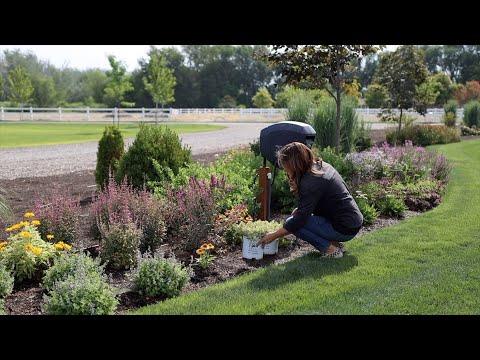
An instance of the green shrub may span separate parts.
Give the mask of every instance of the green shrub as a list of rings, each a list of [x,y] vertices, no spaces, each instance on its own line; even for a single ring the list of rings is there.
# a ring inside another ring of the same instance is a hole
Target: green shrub
[[[246,203],[249,213],[253,214],[257,208],[257,199],[258,184],[255,182],[257,169],[261,166],[263,159],[259,156],[255,157],[249,149],[243,148],[237,148],[228,151],[226,154],[218,158],[214,163],[207,166],[203,166],[197,162],[193,162],[180,169],[177,175],[171,173],[168,182],[169,187],[173,190],[177,190],[189,183],[191,177],[200,180],[211,181],[212,176],[221,179],[225,177],[226,186],[229,190],[215,195],[215,201],[219,211],[223,212],[241,203]],[[166,196],[167,191],[165,185],[160,183],[151,184],[155,194],[160,197]]]
[[[0,315],[6,315],[5,311],[4,310],[4,300],[0,298]]]
[[[434,180],[421,180],[415,183],[409,183],[405,184],[401,183],[396,183],[391,186],[391,192],[395,197],[404,199],[404,202],[408,209],[414,211],[425,211],[433,208],[439,205],[441,201],[441,195],[444,191],[444,187],[441,182]]]
[[[6,266],[4,262],[5,261],[0,261],[0,299],[4,298],[9,295],[12,291],[13,290],[14,278],[11,272]]]
[[[340,174],[344,180],[348,180],[353,172],[353,166],[351,162],[345,159],[344,155],[336,155],[334,148],[330,147],[323,148],[321,151],[318,151],[318,148],[314,147],[313,150],[314,154],[320,157],[324,161],[333,166]]]
[[[480,129],[479,129],[475,126],[474,126],[471,128],[465,126],[461,126],[461,135],[464,136],[471,136],[480,135]]]
[[[81,253],[66,255],[58,257],[50,268],[46,270],[42,285],[48,293],[53,290],[55,283],[66,280],[70,276],[86,276],[90,277],[97,276],[102,276],[103,268],[99,265],[99,261],[95,261],[90,257]]]
[[[306,123],[308,122],[309,114],[312,103],[310,97],[302,93],[298,93],[297,95],[293,97],[288,100],[287,106],[286,121],[294,121]]]
[[[315,144],[321,148],[328,147],[335,147],[336,129],[336,104],[334,100],[330,98],[320,103],[317,107],[312,110],[309,121],[316,132],[315,140]],[[354,148],[356,141],[356,137],[358,133],[358,116],[352,100],[345,98],[342,102],[340,124],[341,128],[340,151],[344,153],[348,153]]]
[[[480,102],[476,101],[469,101],[468,103],[464,105],[464,116],[463,121],[466,126],[471,127],[475,125],[480,127]]]
[[[368,198],[367,194],[362,193],[360,190],[357,190],[355,194],[355,200],[363,216],[363,224],[366,225],[370,225],[374,223],[379,214],[375,206],[369,204]]]
[[[373,224],[376,218],[378,217],[379,213],[376,208],[372,205],[369,204],[367,200],[361,198],[357,198],[356,201],[359,208],[363,216],[363,224],[365,225],[369,225]]]
[[[174,259],[154,257],[147,256],[140,259],[138,267],[134,272],[133,278],[134,288],[140,293],[149,296],[160,296],[164,298],[171,298],[179,295],[182,289],[186,286],[190,279],[189,271]]]
[[[46,300],[43,309],[47,314],[54,315],[106,315],[111,314],[115,311],[118,301],[113,291],[103,278],[96,276],[69,276],[64,280],[56,283],[49,295],[46,296]]]
[[[454,100],[450,100],[452,101],[448,101],[444,106],[444,110],[445,114],[452,113],[456,116],[457,108],[457,102]]]
[[[384,184],[377,181],[370,181],[358,185],[356,189],[358,189],[354,193],[356,198],[364,198],[368,204],[377,208],[379,201],[385,197],[387,193],[386,190],[387,185]]]
[[[142,231],[133,223],[116,223],[112,222],[107,226],[104,225],[100,226],[101,238],[101,249],[100,256],[103,262],[106,262],[108,267],[115,269],[128,269],[136,265],[136,255],[142,235]]]
[[[399,132],[395,131],[386,134],[386,138],[388,143],[393,145],[398,144],[403,144],[406,140],[410,140],[415,145],[425,146],[435,144],[445,144],[460,141],[460,137],[459,132],[455,129],[444,126],[428,125],[415,125],[403,129]]]
[[[261,155],[260,146],[260,140],[259,138],[253,141],[253,142],[248,145],[250,145],[250,149],[254,156],[258,156]]]
[[[456,114],[452,112],[447,112],[449,113],[444,114],[442,120],[445,126],[452,128],[454,128],[456,124]]]
[[[379,211],[380,209],[381,214],[391,217],[401,217],[406,210],[406,208],[402,199],[395,198],[393,195],[388,194],[383,198],[378,201]]]
[[[121,158],[118,171],[116,175],[116,179],[119,184],[126,177],[134,188],[142,188],[144,184],[150,181],[164,181],[165,177],[158,173],[153,161],[156,161],[166,175],[170,169],[176,176],[180,168],[191,162],[191,149],[186,146],[182,147],[181,142],[177,134],[167,127],[141,124],[136,138],[127,151]]]
[[[366,124],[365,121],[361,121],[359,126],[357,130],[357,133],[355,137],[355,145],[354,147],[356,151],[363,151],[368,149],[373,146],[373,142],[371,136],[371,126],[370,124]]]
[[[124,153],[124,148],[125,146],[123,137],[119,129],[114,126],[106,126],[103,135],[98,144],[97,161],[95,175],[96,183],[102,190],[111,175],[113,176],[116,171],[116,166],[118,166],[118,162]]]

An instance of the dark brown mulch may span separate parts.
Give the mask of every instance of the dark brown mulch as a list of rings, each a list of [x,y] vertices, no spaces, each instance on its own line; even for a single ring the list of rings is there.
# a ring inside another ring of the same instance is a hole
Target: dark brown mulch
[[[0,180],[0,188],[7,190],[7,197],[13,209],[15,222],[22,218],[24,213],[30,210],[35,197],[53,189],[65,190],[72,194],[80,197],[82,208],[86,215],[90,201],[95,189],[94,170],[75,173],[35,178],[27,178],[11,180]],[[280,264],[316,250],[309,244],[301,240],[296,240],[294,236],[289,235],[287,238],[291,240],[289,245],[280,248],[277,255],[270,256],[266,255],[262,260],[247,260],[242,257],[242,247],[238,245],[221,254],[216,254],[216,260],[205,270],[197,266],[193,267],[195,273],[191,281],[184,290],[184,292],[194,291],[207,286],[224,281],[240,274],[273,264]],[[26,283],[16,287],[11,295],[6,298],[5,307],[7,314],[42,314],[43,292],[38,283]],[[109,278],[109,283],[118,290],[120,303],[117,309],[118,312],[132,310],[142,306],[157,302],[162,299],[141,296],[132,291],[128,273],[122,272],[112,272],[107,274]],[[393,225],[401,220],[379,218],[373,226],[363,228],[360,234],[379,228]],[[194,155],[194,159],[204,164],[211,162],[215,159],[215,154]],[[288,215],[277,215],[271,217],[276,220],[284,220]],[[83,244],[96,245],[83,238]],[[188,257],[183,256],[178,259],[188,262]],[[417,213],[408,212],[406,217],[412,216]],[[4,227],[12,224],[0,224]]]

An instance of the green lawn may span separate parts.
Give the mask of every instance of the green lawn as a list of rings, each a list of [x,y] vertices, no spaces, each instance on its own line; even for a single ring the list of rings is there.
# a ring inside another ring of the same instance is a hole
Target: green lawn
[[[99,141],[107,124],[64,123],[57,124],[53,123],[35,123],[0,123],[0,148],[7,148],[25,146],[31,146],[87,142],[94,141]],[[198,124],[161,124],[167,126],[177,133],[185,133],[211,131],[225,128],[226,126]],[[121,124],[120,127],[124,138],[134,138],[139,128],[139,124]]]
[[[447,145],[437,146],[455,165],[445,198],[440,206],[424,214],[403,221],[398,225],[382,229],[352,240],[348,247],[350,252],[342,259],[320,258],[317,253],[312,253],[282,265],[268,267],[236,278],[230,281],[137,310],[134,314],[478,314],[480,309],[480,141],[471,140]]]

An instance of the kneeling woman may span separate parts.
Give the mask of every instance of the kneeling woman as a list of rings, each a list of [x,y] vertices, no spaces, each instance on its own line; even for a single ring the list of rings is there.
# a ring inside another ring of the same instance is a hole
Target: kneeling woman
[[[304,144],[297,142],[293,142],[282,147],[277,153],[278,162],[285,171],[289,179],[290,190],[299,196],[298,207],[292,212],[292,216],[287,219],[283,227],[273,232],[267,233],[257,244],[263,246],[285,235],[292,234],[308,242],[321,252],[323,256],[341,258],[346,250],[343,243],[354,238],[361,228],[363,221],[363,217],[355,201],[341,176],[333,166],[315,157],[310,149]]]

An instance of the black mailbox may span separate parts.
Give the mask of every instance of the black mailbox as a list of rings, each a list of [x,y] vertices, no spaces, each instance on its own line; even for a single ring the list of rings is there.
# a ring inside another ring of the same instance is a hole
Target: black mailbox
[[[283,121],[269,126],[261,130],[260,135],[260,152],[270,163],[280,168],[276,156],[276,152],[285,145],[292,142],[300,142],[311,148],[314,142],[316,133],[314,129],[309,125],[305,123],[293,121]]]

